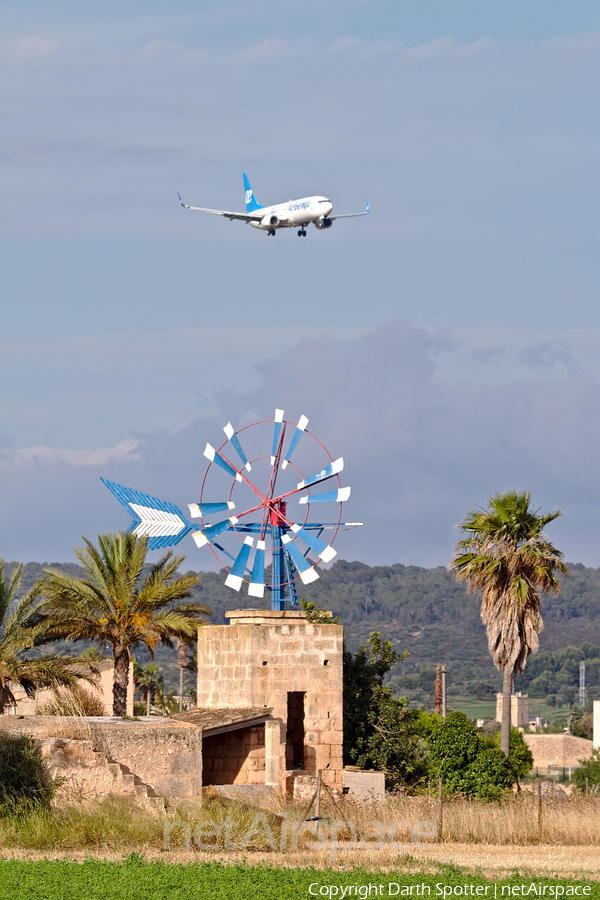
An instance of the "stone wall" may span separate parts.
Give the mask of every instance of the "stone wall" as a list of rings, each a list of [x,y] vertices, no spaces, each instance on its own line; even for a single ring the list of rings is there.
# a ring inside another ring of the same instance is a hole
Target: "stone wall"
[[[265,784],[265,730],[263,724],[203,738],[203,784]]]
[[[39,739],[50,738],[91,742],[96,751],[105,755],[108,761],[121,764],[159,795],[168,798],[202,798],[202,735],[200,729],[186,723],[173,723],[166,720],[138,722],[71,717],[43,717],[17,718],[13,716],[1,715],[0,728],[6,731],[28,733]]]
[[[103,663],[96,682],[92,684],[84,680],[80,680],[76,683],[83,690],[95,696],[104,705],[104,716],[112,716],[113,710],[113,694],[114,666],[112,662]],[[15,716],[23,715],[28,716],[36,715],[38,709],[45,704],[53,701],[55,694],[51,689],[39,689],[33,698],[29,698],[19,685],[12,685],[12,690],[16,700]],[[135,689],[133,673],[133,665],[130,665],[126,705],[126,714],[133,718],[134,706],[134,693]]]
[[[292,749],[288,740],[288,694],[303,695],[304,719],[304,756],[300,766],[308,774],[315,774],[322,768],[324,781],[341,788],[343,726],[342,697],[343,661],[342,656],[343,628],[334,624],[310,624],[303,612],[240,610],[225,614],[231,620],[228,626],[204,626],[199,629],[198,652],[198,706],[206,708],[272,707],[272,718],[281,724],[280,758],[283,788],[285,784],[285,770],[292,767]],[[298,696],[292,701],[298,705]]]
[[[540,770],[547,770],[551,768],[563,768],[576,767],[580,764],[580,760],[588,759],[592,755],[593,741],[571,735],[563,734],[525,734],[524,737],[534,757],[534,767]]]

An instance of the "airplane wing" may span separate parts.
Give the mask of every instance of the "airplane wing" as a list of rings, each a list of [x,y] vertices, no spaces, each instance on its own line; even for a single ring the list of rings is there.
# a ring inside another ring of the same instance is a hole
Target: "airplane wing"
[[[331,215],[327,217],[332,221],[336,219],[350,217],[363,216],[369,214],[370,209],[369,208],[369,203],[367,199],[366,206],[366,211],[358,213],[351,214]]]
[[[244,213],[211,209],[192,206],[183,203],[180,193],[178,193],[178,197],[183,208],[201,211],[210,214],[223,216],[231,220],[235,219],[247,222],[252,221],[260,221],[262,217],[261,212],[249,213]]]

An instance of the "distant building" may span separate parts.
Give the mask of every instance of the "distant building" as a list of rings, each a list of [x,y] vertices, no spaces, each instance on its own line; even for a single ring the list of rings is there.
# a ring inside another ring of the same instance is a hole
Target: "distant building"
[[[527,726],[529,724],[528,695],[518,692],[511,696],[511,726],[515,728]],[[502,693],[497,693],[496,721],[502,723],[503,699]]]
[[[592,756],[593,742],[586,739],[562,733],[564,734],[525,734],[524,738],[534,756],[534,767],[538,770],[538,774],[557,775],[564,769],[572,770],[578,768],[582,762]]]
[[[78,681],[78,687],[99,699],[104,704],[104,716],[113,716],[113,692],[114,664],[112,660],[107,660],[99,663],[98,667],[100,671],[97,681],[93,684],[84,680]],[[16,707],[7,708],[7,713],[19,716],[29,716],[37,714],[38,708],[51,701],[56,696],[51,689],[39,689],[33,698],[29,698],[19,684],[11,687],[16,700]],[[134,694],[133,665],[129,666],[129,680],[126,705],[126,714],[133,718],[134,706]]]

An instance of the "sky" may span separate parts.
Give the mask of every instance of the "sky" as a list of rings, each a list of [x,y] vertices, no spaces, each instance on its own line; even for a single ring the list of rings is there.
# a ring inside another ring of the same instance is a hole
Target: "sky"
[[[2,327],[0,331],[0,555],[9,560],[68,561],[80,538],[128,526],[127,515],[98,479],[102,476],[181,505],[197,500],[206,464],[201,452],[230,419],[236,429],[284,408],[291,422],[303,414],[333,456],[345,456],[344,482],[354,489],[343,514],[365,526],[338,535],[339,556],[374,564],[448,565],[465,512],[507,488],[531,491],[534,506],[563,512],[548,532],[569,560],[600,567],[599,482],[600,294],[600,127],[596,113],[600,81],[600,8],[596,2],[540,0],[336,0],[290,4],[266,0],[87,2],[4,2],[0,8],[0,154]],[[243,210],[243,170],[262,205],[317,193],[332,198],[334,213],[361,212],[368,197],[371,213],[298,238],[294,229],[269,237],[242,224],[180,208],[177,192],[191,205]],[[212,558],[188,539],[181,545],[191,569],[212,568]]]

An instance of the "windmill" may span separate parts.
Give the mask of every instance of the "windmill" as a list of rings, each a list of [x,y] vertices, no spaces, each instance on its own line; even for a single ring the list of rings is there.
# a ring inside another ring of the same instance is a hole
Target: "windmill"
[[[216,449],[208,442],[204,451],[208,464],[202,482],[198,502],[189,504],[190,519],[200,520],[192,524],[176,505],[107,480],[101,479],[134,518],[128,530],[139,536],[147,536],[149,550],[174,546],[190,533],[198,548],[208,546],[221,566],[229,570],[224,583],[238,593],[246,583],[248,596],[260,598],[270,590],[272,610],[284,610],[287,601],[297,606],[296,581],[309,584],[318,578],[317,565],[330,562],[338,552],[331,546],[339,529],[357,527],[362,522],[342,522],[342,504],[350,497],[350,487],[342,487],[339,476],[344,466],[343,458],[334,460],[325,447],[307,428],[309,420],[303,414],[296,424],[286,421],[283,410],[276,409],[274,419],[259,421],[235,431],[230,422],[224,427],[225,441]],[[321,521],[320,509],[336,511],[331,521]],[[266,577],[269,562],[271,567],[268,585]],[[329,490],[319,491],[326,482]],[[298,459],[303,459],[301,471]]]

